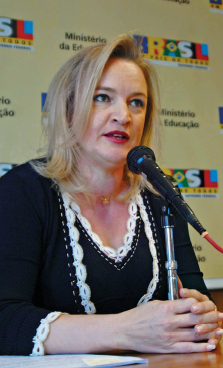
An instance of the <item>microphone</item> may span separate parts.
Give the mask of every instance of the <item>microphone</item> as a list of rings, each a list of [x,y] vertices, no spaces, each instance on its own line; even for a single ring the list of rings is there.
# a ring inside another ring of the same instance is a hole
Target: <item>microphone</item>
[[[157,165],[154,153],[151,149],[145,146],[136,146],[130,150],[127,156],[127,164],[130,171],[136,174],[141,174],[152,186],[158,193],[169,205],[173,205],[175,208],[183,217],[200,235],[206,231],[198,220],[194,213],[187,203],[184,200],[177,186],[174,186],[173,184],[167,177],[158,165]]]

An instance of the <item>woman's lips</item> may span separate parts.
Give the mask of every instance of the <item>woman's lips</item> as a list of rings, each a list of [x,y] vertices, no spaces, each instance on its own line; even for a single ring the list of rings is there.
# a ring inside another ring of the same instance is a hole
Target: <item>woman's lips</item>
[[[121,131],[111,131],[103,135],[106,137],[110,140],[111,140],[117,143],[121,143],[125,142],[129,139],[129,135],[125,132]]]

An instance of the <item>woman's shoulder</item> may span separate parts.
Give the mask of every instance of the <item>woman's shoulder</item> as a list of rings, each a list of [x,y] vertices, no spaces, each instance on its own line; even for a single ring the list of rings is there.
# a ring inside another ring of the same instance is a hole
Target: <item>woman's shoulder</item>
[[[29,161],[22,164],[16,166],[11,169],[5,174],[0,178],[0,194],[4,196],[5,195],[10,195],[14,196],[19,195],[27,195],[30,197],[42,195],[47,192],[51,192],[54,185],[52,180],[44,177],[38,173],[35,169],[33,165],[33,161]]]
[[[45,182],[46,184],[50,182],[50,180],[40,175],[35,169],[33,165],[33,163],[42,161],[38,159],[39,160],[32,160],[15,166],[9,170],[1,177],[0,178],[0,183],[4,181],[5,182],[9,182],[14,179],[19,179],[25,183],[26,182],[30,182],[34,181],[35,182],[40,180],[41,181]]]
[[[54,190],[55,186],[52,180],[44,177],[37,172],[32,165],[32,162],[27,162],[13,168],[10,170],[0,178],[0,213],[4,213],[4,211],[11,211],[11,213],[17,214],[22,212],[23,214],[26,212],[30,214],[34,214],[43,222],[49,214],[53,216],[57,212],[58,204],[58,198],[57,191]]]

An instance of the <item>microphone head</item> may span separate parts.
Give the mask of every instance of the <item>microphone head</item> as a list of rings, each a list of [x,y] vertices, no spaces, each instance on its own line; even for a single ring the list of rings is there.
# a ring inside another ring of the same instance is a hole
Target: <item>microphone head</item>
[[[139,174],[138,167],[138,160],[144,156],[155,161],[156,160],[154,152],[149,148],[145,146],[136,146],[130,150],[127,156],[127,164],[130,171],[136,174]]]

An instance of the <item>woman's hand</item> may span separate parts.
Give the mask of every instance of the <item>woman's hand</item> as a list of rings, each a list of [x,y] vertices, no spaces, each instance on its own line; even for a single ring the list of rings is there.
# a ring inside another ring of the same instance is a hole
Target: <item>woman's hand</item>
[[[187,297],[190,293],[194,294],[196,293],[184,290],[179,292],[186,296],[181,299],[170,301],[151,301],[131,310],[119,314],[122,318],[119,322],[121,336],[117,341],[123,349],[129,349],[141,352],[154,353],[182,353],[210,351],[215,349],[217,337],[216,330],[219,321],[223,319],[223,315],[215,311],[213,302],[206,300],[206,297],[201,294],[196,294],[197,298],[193,297]],[[199,326],[204,326],[209,332],[198,333]],[[207,339],[209,342],[198,342]]]
[[[192,304],[190,311],[195,315],[199,315],[206,314],[209,319],[210,316],[210,321],[204,324],[196,324],[194,328],[195,332],[198,336],[202,337],[203,340],[208,340],[208,343],[217,345],[220,341],[223,333],[222,324],[222,320],[214,323],[211,322],[214,313],[219,315],[219,312],[216,311],[216,306],[207,296],[202,294],[196,290],[183,288],[181,283],[182,282],[178,281],[179,297],[184,299],[189,298],[194,298],[198,301],[193,305]]]
[[[180,285],[179,289],[181,299],[170,301],[152,301],[130,310],[118,314],[102,315],[97,314],[89,315],[63,315],[53,322],[48,337],[44,342],[45,354],[84,353],[100,353],[104,352],[130,350],[145,353],[180,353],[203,352],[214,350],[219,339],[216,328],[221,320],[223,320],[223,314],[214,310],[215,306],[208,298],[196,291],[184,289]],[[199,327],[207,329],[199,333]]]
[[[152,301],[130,310],[118,314],[98,315],[100,314],[86,315],[62,315],[52,323],[48,337],[44,342],[45,354],[52,354],[85,353],[100,353],[104,352],[129,350],[145,353],[185,353],[210,351],[215,349],[217,337],[216,329],[217,323],[223,319],[223,313],[216,312],[211,301],[206,300],[202,294],[196,294],[197,298],[185,296],[194,294],[194,292],[195,291],[179,291],[185,297],[171,301]],[[199,326],[204,326],[211,331],[200,333],[197,330]],[[197,305],[200,309],[197,313],[196,309]],[[205,338],[209,342],[202,342]]]

